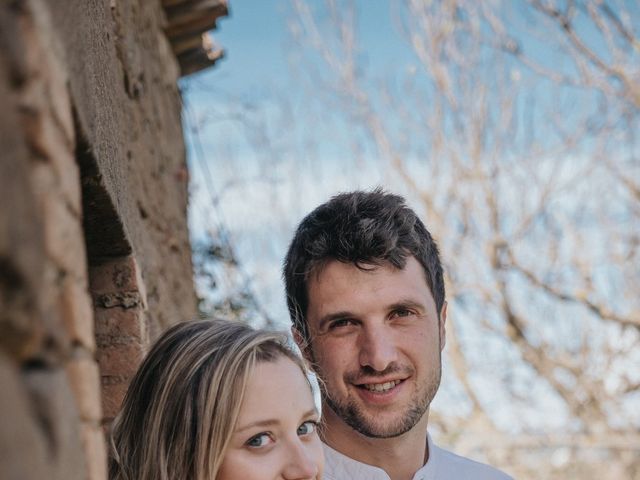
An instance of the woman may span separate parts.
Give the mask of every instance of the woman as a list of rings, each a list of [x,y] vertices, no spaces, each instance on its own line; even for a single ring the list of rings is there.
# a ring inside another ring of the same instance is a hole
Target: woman
[[[171,328],[162,335],[151,349],[131,383],[120,412],[113,424],[109,468],[110,480],[225,480],[320,479],[323,465],[322,448],[316,430],[318,416],[304,366],[298,356],[286,346],[286,339],[280,334],[254,330],[242,324],[216,320],[181,323]]]

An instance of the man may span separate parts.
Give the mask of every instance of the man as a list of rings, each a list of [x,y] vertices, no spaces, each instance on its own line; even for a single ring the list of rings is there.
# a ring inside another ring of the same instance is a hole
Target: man
[[[378,189],[372,192],[358,191],[339,195],[317,208],[302,221],[289,248],[284,265],[284,276],[293,334],[306,358],[312,363],[320,379],[324,424],[321,432],[326,456],[325,479],[410,480],[446,479],[503,480],[510,477],[492,468],[435,447],[427,432],[429,407],[439,387],[441,374],[441,352],[445,343],[446,304],[442,269],[436,244],[423,224],[402,198]]]

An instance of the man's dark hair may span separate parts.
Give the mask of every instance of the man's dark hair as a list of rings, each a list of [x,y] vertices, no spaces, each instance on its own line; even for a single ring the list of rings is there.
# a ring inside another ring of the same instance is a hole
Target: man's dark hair
[[[437,246],[431,235],[412,209],[407,206],[403,197],[385,192],[379,188],[370,192],[360,191],[339,194],[315,209],[302,220],[290,245],[284,263],[283,273],[289,311],[294,327],[305,339],[309,340],[306,317],[308,306],[308,280],[312,273],[318,273],[329,261],[336,260],[366,270],[388,263],[399,269],[404,268],[408,256],[414,256],[423,267],[428,285],[435,301],[437,312],[441,311],[445,297],[443,274]]]

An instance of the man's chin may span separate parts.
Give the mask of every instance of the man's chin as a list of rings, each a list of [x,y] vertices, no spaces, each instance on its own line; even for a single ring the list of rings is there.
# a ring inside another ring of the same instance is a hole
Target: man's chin
[[[384,412],[364,412],[362,407],[351,405],[346,406],[338,405],[329,401],[327,404],[332,411],[333,415],[338,418],[360,434],[369,438],[394,438],[402,435],[412,429],[418,421],[406,413],[403,414],[385,415]]]
[[[367,421],[366,419],[359,419],[361,420],[357,423],[350,424],[351,427],[362,435],[371,438],[385,439],[398,437],[406,433],[412,429],[415,424],[411,424],[403,423],[397,420],[386,422],[381,422],[378,420]]]
[[[378,430],[368,429],[363,431],[359,431],[360,434],[368,438],[373,439],[385,439],[396,438],[406,433],[406,431],[386,430]]]

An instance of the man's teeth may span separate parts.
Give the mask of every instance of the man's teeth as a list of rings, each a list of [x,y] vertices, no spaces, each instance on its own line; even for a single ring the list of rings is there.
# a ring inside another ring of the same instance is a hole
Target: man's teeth
[[[372,384],[363,384],[364,388],[370,391],[382,392],[387,391],[394,387],[395,386],[400,383],[399,379],[398,381],[392,381],[384,383]]]

